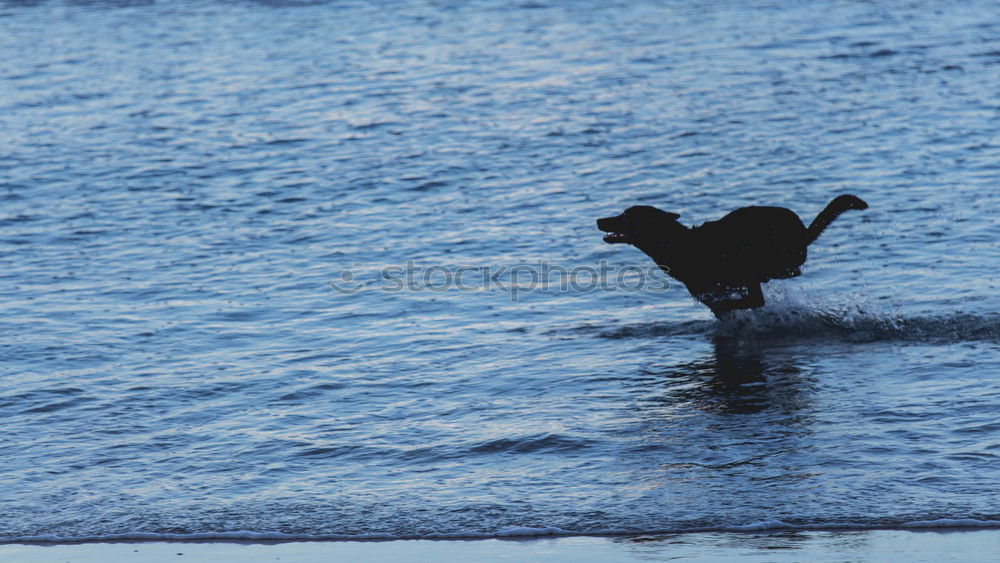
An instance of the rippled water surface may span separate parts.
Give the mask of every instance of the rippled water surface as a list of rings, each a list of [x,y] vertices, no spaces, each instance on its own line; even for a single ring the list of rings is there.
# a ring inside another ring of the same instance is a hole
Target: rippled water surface
[[[887,527],[1000,521],[1000,223],[1000,16],[993,2],[447,2],[177,1],[0,1],[0,485],[0,539],[268,534],[395,537],[849,526]],[[768,284],[766,308],[719,323],[677,284],[664,291],[604,291],[587,284],[513,293],[497,286],[427,291],[428,267],[484,272],[541,263],[564,268],[646,266],[648,259],[632,247],[604,244],[593,220],[639,202],[668,209],[695,225],[747,204],[786,205],[808,221],[837,193],[855,193],[872,207],[842,215],[814,245],[802,277]],[[409,264],[417,273],[408,291],[388,291],[381,271]]]

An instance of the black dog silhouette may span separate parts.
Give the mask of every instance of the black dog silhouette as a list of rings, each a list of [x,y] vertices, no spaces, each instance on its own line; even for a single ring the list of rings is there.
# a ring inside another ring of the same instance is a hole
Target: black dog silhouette
[[[807,259],[807,248],[836,217],[850,209],[865,210],[868,204],[854,195],[841,195],[832,200],[807,229],[796,214],[787,208],[755,206],[740,208],[715,221],[689,228],[677,221],[679,215],[648,206],[633,206],[619,216],[597,219],[597,227],[608,234],[603,238],[606,243],[630,243],[649,256],[667,273],[684,284],[693,296],[709,307],[717,317],[730,310],[759,307],[765,304],[760,284],[772,279],[784,279],[801,275],[800,267]]]

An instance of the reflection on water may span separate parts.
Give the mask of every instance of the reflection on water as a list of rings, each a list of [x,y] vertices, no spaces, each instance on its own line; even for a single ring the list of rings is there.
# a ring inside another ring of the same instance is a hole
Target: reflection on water
[[[754,343],[715,334],[712,338],[712,354],[667,367],[658,362],[644,369],[644,373],[654,377],[654,382],[664,390],[663,395],[653,401],[665,405],[684,403],[706,412],[737,415],[759,413],[767,411],[786,415],[806,410],[810,406],[808,392],[812,382],[804,377],[794,355],[764,348]]]

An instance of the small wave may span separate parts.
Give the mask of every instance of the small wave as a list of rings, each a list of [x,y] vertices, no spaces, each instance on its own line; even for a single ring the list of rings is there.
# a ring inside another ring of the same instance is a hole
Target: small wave
[[[543,434],[526,436],[514,439],[504,438],[489,441],[472,447],[470,451],[477,454],[488,453],[522,453],[549,452],[562,452],[573,451],[586,448],[592,445],[592,441],[556,434]]]
[[[940,343],[974,341],[1000,342],[1000,313],[985,313],[979,314],[956,312],[933,315],[906,315],[885,309],[883,305],[863,295],[846,295],[822,298],[785,286],[769,288],[767,305],[759,309],[734,311],[720,321],[705,320],[680,322],[672,321],[634,324],[602,329],[587,325],[576,330],[584,332],[596,332],[600,337],[612,339],[710,335],[724,339],[779,340],[830,340],[860,343],[886,341]]]
[[[721,323],[717,334],[722,337],[744,337],[749,336],[764,339],[790,338],[795,339],[814,339],[834,337],[842,341],[863,343],[885,341],[924,342],[929,343],[975,341],[1000,341],[1000,315],[985,316],[968,314],[908,317],[904,316],[858,315],[840,316],[823,312],[763,311],[757,314],[738,316]]]
[[[740,311],[723,321],[659,322],[626,325],[607,330],[595,330],[599,337],[613,339],[711,335],[726,339],[738,339],[798,341],[833,339],[837,341],[860,343],[887,341],[939,343],[979,341],[986,342],[1000,342],[1000,314],[982,315],[960,313],[936,316],[913,316],[861,315],[839,316],[830,312],[761,310],[757,311]]]
[[[715,330],[717,322],[708,320],[699,320],[699,321],[665,322],[646,323],[627,325],[608,330],[601,330],[597,332],[602,338],[618,339],[644,337],[678,336],[710,334]]]
[[[24,543],[47,544],[132,542],[272,542],[363,541],[430,540],[463,540],[528,538],[541,537],[626,537],[707,533],[758,533],[800,531],[954,530],[963,529],[1000,529],[1000,520],[969,518],[937,518],[937,519],[879,523],[841,522],[792,524],[777,519],[740,525],[695,527],[691,528],[609,529],[585,531],[575,531],[552,526],[508,526],[490,532],[468,531],[415,534],[398,533],[344,534],[322,534],[240,531],[185,533],[166,533],[138,532],[102,535],[64,536],[45,534],[1,539],[0,544]]]
[[[424,182],[410,189],[414,191],[418,191],[422,192],[431,190],[434,188],[447,186],[449,182],[441,181],[436,181],[432,180],[430,181]]]

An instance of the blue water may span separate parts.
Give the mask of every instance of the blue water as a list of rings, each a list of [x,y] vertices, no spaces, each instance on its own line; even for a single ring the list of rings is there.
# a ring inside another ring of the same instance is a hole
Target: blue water
[[[1000,525],[1000,15],[994,2],[607,2],[544,0],[536,2],[53,1],[0,3],[0,539],[126,537],[462,537],[540,533],[604,533],[727,529]],[[387,288],[383,271],[468,268],[474,274],[533,264],[567,269],[646,267],[648,259],[634,248],[603,243],[593,221],[640,202],[676,212],[691,226],[751,204],[787,206],[809,221],[838,193],[856,193],[872,207],[843,214],[812,247],[802,277],[766,285],[767,307],[719,323],[681,287],[605,290],[581,284],[510,291],[512,281],[463,289]]]

